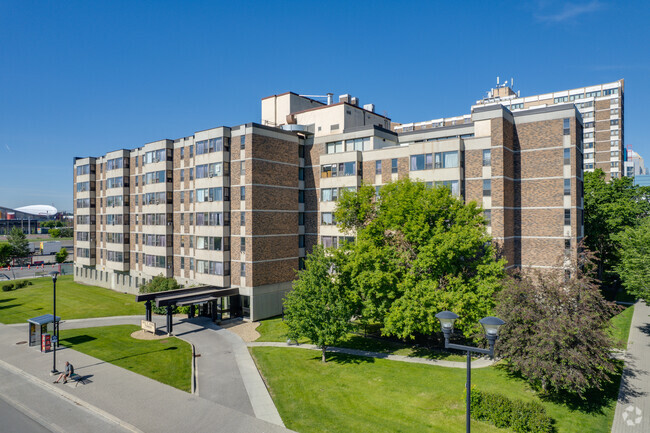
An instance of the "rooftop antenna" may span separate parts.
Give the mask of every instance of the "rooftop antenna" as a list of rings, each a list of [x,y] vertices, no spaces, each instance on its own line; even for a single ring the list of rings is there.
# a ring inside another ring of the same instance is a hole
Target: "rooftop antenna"
[[[514,78],[511,77],[511,86],[514,90]]]
[[[499,85],[499,80],[500,82],[499,77],[498,75],[496,80],[497,88]]]

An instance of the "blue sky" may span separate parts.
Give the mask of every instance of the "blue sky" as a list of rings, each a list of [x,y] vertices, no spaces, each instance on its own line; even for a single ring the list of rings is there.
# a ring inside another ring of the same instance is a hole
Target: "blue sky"
[[[625,79],[625,142],[650,160],[650,144],[644,130],[650,93],[649,2],[564,1],[512,2],[369,2],[243,1],[239,2],[195,1],[91,1],[41,2],[0,0],[0,205],[12,207],[31,204],[52,204],[63,210],[72,210],[72,157],[99,155],[115,149],[137,147],[150,141],[191,135],[195,131],[222,125],[233,125],[260,120],[260,98],[289,90],[305,94],[348,93],[359,97],[362,104],[373,102],[378,112],[402,123],[469,113],[470,106],[495,84],[496,76],[515,79],[515,86],[523,96]]]

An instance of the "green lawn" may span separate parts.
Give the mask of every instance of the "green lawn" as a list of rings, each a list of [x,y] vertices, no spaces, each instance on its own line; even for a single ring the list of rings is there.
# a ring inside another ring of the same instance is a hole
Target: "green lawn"
[[[57,284],[57,314],[62,320],[84,318],[144,314],[144,305],[136,303],[134,295],[128,295],[108,289],[74,283],[72,274],[58,277]],[[29,279],[33,285],[8,292],[0,292],[0,322],[7,324],[24,322],[29,318],[34,317],[52,312],[52,301],[53,287],[51,278],[47,277]],[[2,281],[0,287],[8,282]]]
[[[412,432],[465,432],[464,384],[466,371],[462,369],[447,368],[336,354],[329,354],[327,364],[320,363],[320,353],[308,350],[280,348],[254,347],[251,351],[271,391],[273,399],[286,426],[301,433],[320,432],[371,432],[375,433]],[[550,416],[557,420],[557,433],[574,432],[606,433],[610,431],[618,387],[615,383],[609,391],[610,398],[590,413],[571,409],[559,403],[542,402]],[[512,377],[499,367],[472,370],[472,383],[481,390],[497,392],[508,397],[524,400],[539,400],[523,380]],[[472,432],[506,432],[489,424],[473,421]]]
[[[337,346],[347,348],[404,356],[417,357],[421,357],[431,359],[442,359],[450,361],[466,361],[465,355],[460,355],[443,351],[437,351],[397,342],[367,337],[351,333]],[[287,339],[286,335],[287,329],[286,324],[278,317],[260,321],[260,325],[256,330],[262,335],[255,341],[264,342],[285,342]],[[300,339],[299,343],[308,343],[309,339]]]
[[[612,331],[612,335],[616,343],[615,347],[621,349],[627,349],[627,344],[631,322],[634,310],[634,305],[628,307],[610,320],[613,326]]]
[[[174,337],[167,338],[160,340],[139,340],[129,337],[131,333],[141,328],[134,325],[120,325],[114,326],[67,330],[60,330],[60,336],[62,345],[174,387],[189,393],[191,381],[191,345]]]

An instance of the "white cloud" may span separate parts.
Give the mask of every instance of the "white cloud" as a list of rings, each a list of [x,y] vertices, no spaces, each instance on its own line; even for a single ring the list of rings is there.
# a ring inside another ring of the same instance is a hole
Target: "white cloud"
[[[579,4],[575,3],[565,3],[561,10],[554,14],[546,15],[538,14],[537,18],[542,21],[558,23],[600,10],[604,8],[604,4],[596,0],[594,0],[588,3]]]

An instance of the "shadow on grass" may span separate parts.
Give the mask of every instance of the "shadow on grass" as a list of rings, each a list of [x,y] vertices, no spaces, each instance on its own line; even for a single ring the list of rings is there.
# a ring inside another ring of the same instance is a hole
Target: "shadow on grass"
[[[18,304],[14,304],[4,305],[0,305],[0,310],[7,309],[9,309],[23,305],[22,303]]]
[[[69,343],[70,346],[78,345],[81,344],[96,340],[96,337],[94,337],[87,335],[80,335],[78,336],[70,337],[62,339],[60,340],[61,344]]]
[[[604,413],[604,409],[609,407],[618,400],[620,391],[620,395],[629,398],[636,397],[647,394],[632,387],[629,382],[630,378],[635,377],[639,373],[628,368],[623,372],[623,362],[617,361],[617,371],[610,376],[610,381],[604,385],[602,390],[592,389],[584,393],[582,398],[576,394],[566,393],[545,393],[535,386],[531,386],[535,391],[538,397],[543,401],[565,406],[571,410],[582,412],[588,414],[595,414],[600,415]],[[519,372],[512,369],[510,365],[506,363],[501,363],[494,366],[495,369],[502,371],[511,379],[527,382],[526,378]]]
[[[0,299],[0,303],[3,303],[13,301],[17,299],[18,298],[6,298],[4,299]]]
[[[338,353],[328,352],[326,354],[326,361],[344,365],[357,365],[373,363],[375,362],[374,358]],[[321,357],[319,353],[319,355],[312,358],[314,360],[321,361]]]

